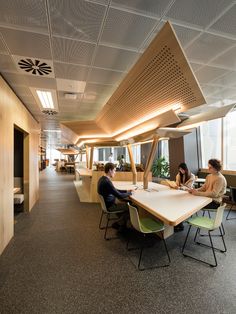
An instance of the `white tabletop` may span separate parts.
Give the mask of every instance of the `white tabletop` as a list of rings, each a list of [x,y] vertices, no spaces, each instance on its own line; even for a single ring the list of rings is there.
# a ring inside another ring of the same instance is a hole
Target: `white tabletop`
[[[169,225],[173,226],[177,225],[188,218],[193,214],[211,202],[213,200],[210,198],[192,195],[185,191],[178,190],[172,189],[166,186],[151,182],[149,182],[149,189],[145,190],[141,189],[141,183],[137,183],[138,189],[133,192],[134,193],[130,197],[132,201],[152,214],[157,217],[165,223]],[[126,184],[129,182],[114,181],[113,183],[117,189],[132,189],[133,184]]]

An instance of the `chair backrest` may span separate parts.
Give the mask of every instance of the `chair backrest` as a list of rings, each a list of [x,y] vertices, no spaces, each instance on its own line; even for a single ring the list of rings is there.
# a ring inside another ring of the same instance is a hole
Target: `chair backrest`
[[[236,187],[230,187],[230,193],[232,202],[236,203]]]
[[[220,227],[221,223],[222,223],[224,210],[226,206],[225,202],[224,204],[223,204],[217,208],[216,214],[214,222],[214,229]]]
[[[107,213],[108,212],[107,209],[103,196],[100,194],[98,194],[101,206],[102,210]]]
[[[142,232],[142,228],[140,222],[138,213],[137,208],[136,208],[128,203],[130,216],[131,223],[132,225],[137,231]]]

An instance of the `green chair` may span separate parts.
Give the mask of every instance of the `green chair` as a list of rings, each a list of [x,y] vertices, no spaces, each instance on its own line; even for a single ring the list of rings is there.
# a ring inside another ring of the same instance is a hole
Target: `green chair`
[[[187,221],[190,226],[189,227],[185,241],[182,250],[182,252],[185,257],[189,257],[196,260],[206,264],[212,267],[216,267],[217,265],[217,261],[215,251],[219,251],[223,253],[227,251],[221,226],[224,210],[227,204],[223,204],[217,208],[215,217],[214,218],[210,218],[202,216],[203,217],[197,216],[191,218]],[[197,229],[195,234],[194,241],[195,243],[202,246],[211,248],[213,255],[215,263],[213,264],[209,263],[205,261],[186,254],[184,251],[190,231],[192,227],[198,228]],[[219,249],[213,246],[211,232],[219,228],[220,232],[220,236],[221,236],[224,247],[224,249]],[[208,234],[210,241],[211,246],[201,243],[195,239],[197,239],[197,235],[200,233],[200,229],[204,229],[204,230],[208,231]]]
[[[164,228],[164,224],[161,222],[153,219],[149,217],[141,218],[140,218],[136,207],[133,206],[128,203],[130,216],[130,220],[133,227],[139,232],[143,234],[144,238],[145,238],[147,234],[155,233],[159,233],[160,232],[162,236],[162,238],[168,259],[168,264],[157,266],[148,267],[148,268],[141,267],[141,261],[143,253],[144,247],[143,245],[137,248],[129,248],[129,239],[128,237],[127,246],[127,250],[131,250],[140,249],[140,252],[138,264],[138,268],[139,270],[143,270],[153,268],[164,267],[169,266],[170,262],[170,257],[167,248],[165,240],[163,234]]]
[[[105,228],[104,239],[106,240],[117,239],[117,237],[107,237],[107,231],[109,227],[110,229],[109,223],[110,221],[115,220],[114,215],[119,214],[125,213],[124,212],[124,210],[114,211],[111,212],[107,210],[107,208],[104,199],[102,195],[98,194],[102,210],[102,211],[99,224],[99,228],[100,230],[104,230]],[[105,226],[102,227],[102,222],[104,214],[106,216],[107,220]]]

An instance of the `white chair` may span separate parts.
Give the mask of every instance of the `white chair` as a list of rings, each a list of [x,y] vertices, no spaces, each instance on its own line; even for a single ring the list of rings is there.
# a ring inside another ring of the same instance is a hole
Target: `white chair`
[[[116,214],[120,214],[124,213],[125,210],[112,211],[112,212],[107,210],[107,208],[104,199],[102,195],[98,194],[102,210],[102,211],[99,224],[99,229],[104,230],[105,228],[104,239],[106,240],[115,239],[118,237],[107,237],[107,230],[110,226],[109,225],[109,221],[114,220],[114,215]],[[102,223],[103,217],[105,215],[107,219],[106,224],[103,228],[102,226]],[[113,215],[113,219],[112,217]]]
[[[132,226],[139,232],[143,234],[144,238],[147,234],[160,233],[161,233],[162,237],[161,238],[164,244],[165,249],[168,259],[168,264],[157,266],[146,267],[146,268],[140,266],[144,247],[142,244],[141,247],[135,248],[129,248],[129,239],[128,237],[127,246],[127,250],[140,249],[140,252],[138,264],[138,268],[139,270],[143,270],[153,268],[164,267],[169,266],[170,262],[170,257],[167,248],[165,240],[163,234],[164,228],[164,224],[161,222],[149,217],[140,218],[138,213],[137,208],[136,208],[128,203],[130,215],[130,218]]]

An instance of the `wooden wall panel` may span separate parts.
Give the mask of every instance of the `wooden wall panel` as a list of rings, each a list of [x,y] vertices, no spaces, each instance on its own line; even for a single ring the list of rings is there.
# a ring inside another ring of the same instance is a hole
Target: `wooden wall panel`
[[[29,201],[29,211],[33,206],[38,198],[39,179],[38,174],[38,156],[39,134],[39,124],[34,119],[9,87],[2,77],[0,77],[0,159],[0,166],[1,164],[0,172],[1,176],[0,185],[0,255],[4,249],[12,238],[14,231],[14,221],[13,198],[14,176],[13,147],[14,149],[14,124],[28,134],[29,146],[29,161],[28,165],[29,169],[29,177],[24,179],[28,181]]]

